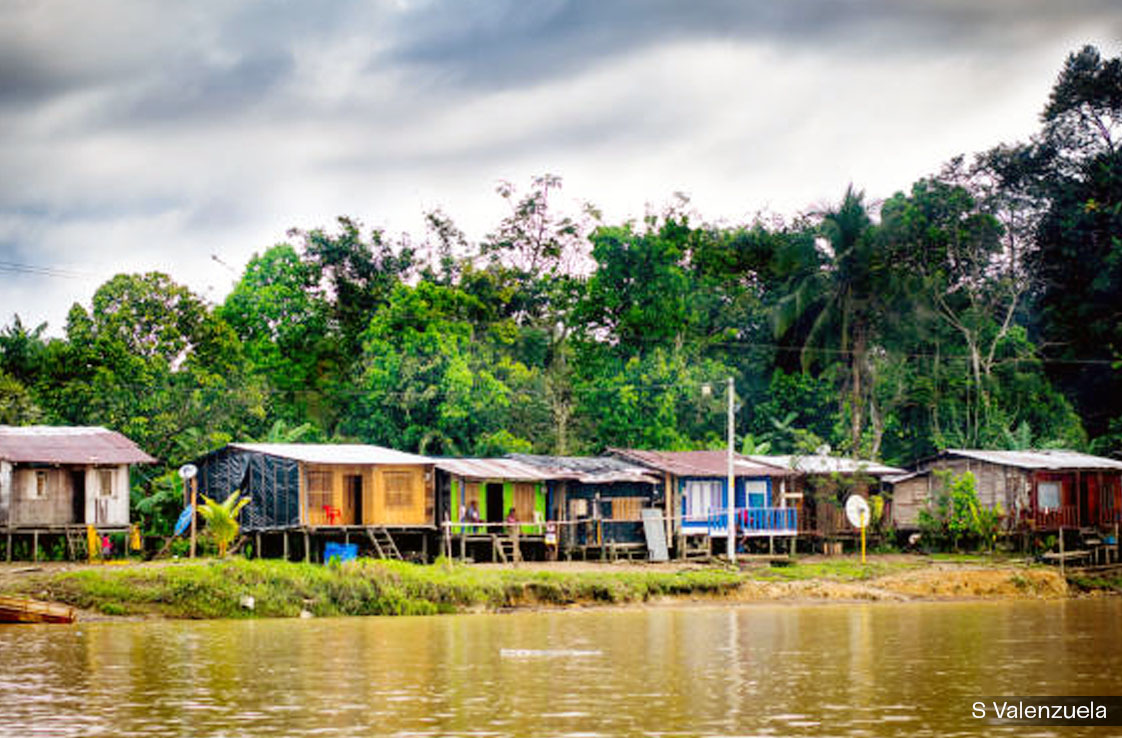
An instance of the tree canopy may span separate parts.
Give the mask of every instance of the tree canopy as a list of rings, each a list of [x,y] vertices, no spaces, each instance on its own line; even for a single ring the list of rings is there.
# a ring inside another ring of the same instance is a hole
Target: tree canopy
[[[504,181],[496,191],[508,210],[490,232],[473,243],[442,210],[429,213],[423,239],[393,238],[343,216],[330,228],[301,231],[253,256],[224,302],[213,306],[165,273],[118,274],[70,311],[62,338],[14,317],[0,332],[0,423],[102,424],[121,431],[164,462],[151,477],[235,438],[296,438],[371,442],[430,454],[597,453],[610,446],[699,449],[724,443],[724,382],[736,378],[738,446],[781,453],[830,449],[902,464],[946,446],[1001,447],[1060,446],[1122,453],[1122,160],[1122,62],[1088,46],[1068,56],[1042,112],[1039,131],[1031,139],[953,158],[940,170],[879,201],[852,185],[833,202],[787,221],[762,216],[745,223],[706,224],[683,197],[636,220],[608,223],[587,203],[565,201],[559,176],[535,176],[524,190]],[[142,495],[163,494],[160,481],[140,481]]]

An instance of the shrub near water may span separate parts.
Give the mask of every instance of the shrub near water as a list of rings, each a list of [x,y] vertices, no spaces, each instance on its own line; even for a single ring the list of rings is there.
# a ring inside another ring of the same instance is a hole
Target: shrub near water
[[[20,591],[113,615],[154,615],[190,618],[291,617],[306,609],[318,616],[353,615],[412,615],[454,612],[469,609],[498,609],[527,605],[557,605],[585,602],[627,603],[645,601],[662,595],[719,594],[736,588],[742,579],[734,573],[716,570],[681,572],[560,572],[482,570],[457,564],[423,566],[398,562],[363,560],[326,566],[265,560],[250,561],[236,560],[109,569],[102,568],[31,577],[17,585]],[[239,603],[246,594],[255,598],[255,610],[244,609]]]

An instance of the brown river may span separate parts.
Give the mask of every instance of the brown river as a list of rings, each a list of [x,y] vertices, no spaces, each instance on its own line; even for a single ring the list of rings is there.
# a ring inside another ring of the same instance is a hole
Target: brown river
[[[0,626],[0,736],[65,735],[274,736],[476,736],[1016,735],[1025,736],[1122,735],[1122,728],[995,728],[970,717],[970,702],[985,695],[1122,695],[1122,598],[1064,601],[664,607],[432,617],[192,622],[112,622],[59,626]]]

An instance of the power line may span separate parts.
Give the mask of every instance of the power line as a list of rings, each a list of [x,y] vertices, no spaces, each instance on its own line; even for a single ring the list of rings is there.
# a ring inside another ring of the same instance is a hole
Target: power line
[[[0,272],[73,279],[82,277],[95,276],[90,273],[73,270],[63,269],[18,263],[16,262],[0,261]]]

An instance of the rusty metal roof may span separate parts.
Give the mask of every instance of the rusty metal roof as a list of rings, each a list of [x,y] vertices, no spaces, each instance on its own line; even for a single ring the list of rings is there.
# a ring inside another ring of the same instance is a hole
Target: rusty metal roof
[[[965,457],[1000,465],[1029,469],[1058,470],[1122,470],[1122,461],[1106,458],[1069,450],[1000,451],[965,449],[948,449],[943,453],[947,455]]]
[[[861,473],[876,477],[904,474],[906,470],[867,460],[814,454],[806,455],[749,455],[745,457],[755,462],[791,469],[808,474],[850,474]]]
[[[390,465],[397,464],[405,465],[430,464],[434,461],[427,457],[407,453],[379,446],[359,444],[307,444],[285,443],[230,443],[233,448],[310,463],[322,464],[355,465],[382,464]]]
[[[655,451],[631,449],[613,449],[608,450],[623,459],[637,463],[680,477],[726,477],[728,473],[728,460],[727,451],[719,450],[683,451]],[[792,476],[798,473],[793,470],[773,465],[756,462],[734,453],[734,476],[739,477],[777,477]]]
[[[0,426],[0,459],[16,463],[81,464],[114,464],[155,463],[156,459],[144,452],[125,436],[102,427]]]
[[[475,459],[453,458],[438,458],[433,460],[437,468],[459,477],[476,480],[495,480],[500,479],[520,481],[548,481],[562,478],[556,474],[513,459],[497,458]]]
[[[649,469],[613,457],[557,456],[522,454],[509,454],[510,458],[549,472],[557,479],[575,480],[587,484],[638,483],[647,484],[658,484],[659,480],[651,474]]]

